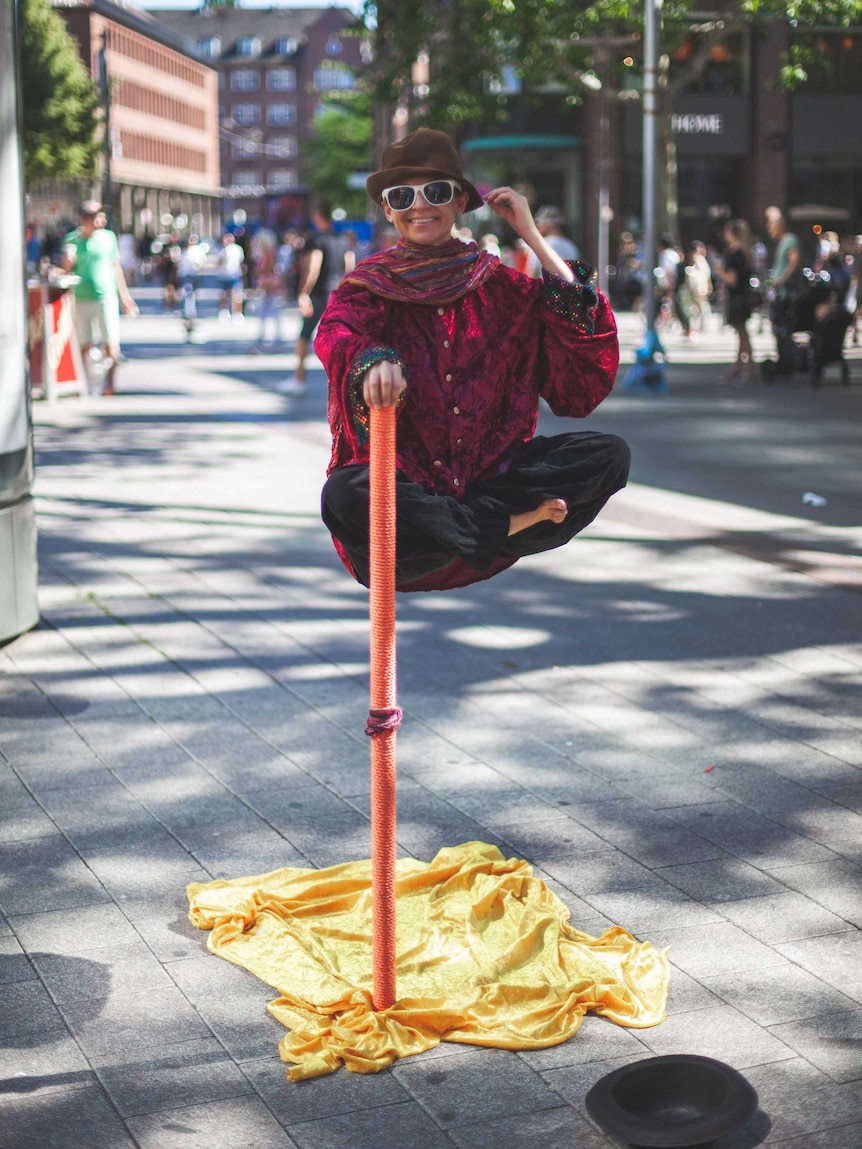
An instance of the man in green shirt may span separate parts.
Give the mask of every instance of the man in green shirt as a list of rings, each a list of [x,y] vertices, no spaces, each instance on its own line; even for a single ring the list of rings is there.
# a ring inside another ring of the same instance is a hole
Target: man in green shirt
[[[800,242],[797,236],[791,232],[781,209],[775,206],[766,208],[765,218],[768,235],[775,245],[768,280],[773,293],[770,309],[770,317],[776,342],[777,360],[773,371],[780,375],[789,375],[800,368],[800,355],[792,337],[794,326],[794,305],[799,292],[804,283]]]
[[[79,281],[75,288],[77,336],[84,357],[94,343],[94,327],[98,327],[100,337],[107,356],[105,382],[102,395],[115,394],[115,375],[120,356],[119,310],[121,303],[127,315],[136,316],[138,309],[128,289],[120,261],[116,235],[106,227],[106,214],[97,201],[85,201],[80,208],[80,226],[64,238],[63,269],[77,274]]]

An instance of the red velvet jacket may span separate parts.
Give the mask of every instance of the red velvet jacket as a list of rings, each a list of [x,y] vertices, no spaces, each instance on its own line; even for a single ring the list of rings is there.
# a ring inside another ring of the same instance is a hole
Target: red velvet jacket
[[[612,389],[620,360],[616,327],[608,301],[594,290],[592,269],[579,262],[571,264],[576,277],[573,285],[551,274],[540,280],[528,278],[500,264],[481,287],[444,306],[409,304],[380,298],[363,286],[343,283],[331,296],[313,344],[329,379],[329,418],[334,442],[329,471],[343,465],[368,462],[368,412],[362,399],[362,380],[370,365],[383,359],[401,363],[408,385],[406,399],[398,409],[397,466],[411,479],[438,493],[461,497],[470,482],[496,476],[520,444],[530,439],[535,432],[540,394],[556,415],[575,417],[587,416]],[[445,589],[486,578],[514,562],[506,558],[484,573],[459,562],[404,589]],[[343,562],[354,573],[342,549],[335,543]]]

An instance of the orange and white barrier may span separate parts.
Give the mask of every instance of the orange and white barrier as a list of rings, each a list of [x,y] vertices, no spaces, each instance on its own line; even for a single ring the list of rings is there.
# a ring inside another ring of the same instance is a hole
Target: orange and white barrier
[[[74,295],[67,290],[50,301],[48,286],[40,284],[29,288],[29,333],[31,368],[31,389],[51,401],[68,394],[88,395],[88,382],[76,332]]]

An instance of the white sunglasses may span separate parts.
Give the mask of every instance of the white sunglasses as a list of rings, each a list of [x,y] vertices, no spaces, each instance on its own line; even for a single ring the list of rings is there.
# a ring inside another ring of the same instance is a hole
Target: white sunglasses
[[[462,189],[452,180],[436,180],[424,184],[408,185],[400,185],[387,188],[382,192],[382,197],[391,210],[398,212],[406,211],[414,204],[417,192],[421,191],[424,199],[429,206],[443,206],[451,202],[455,194],[460,194]]]

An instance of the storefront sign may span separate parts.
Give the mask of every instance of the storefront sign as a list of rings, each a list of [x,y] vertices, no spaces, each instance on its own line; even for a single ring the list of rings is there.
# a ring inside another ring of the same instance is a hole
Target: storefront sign
[[[720,136],[724,134],[724,116],[719,113],[706,114],[702,113],[689,113],[685,114],[673,114],[671,120],[673,133],[677,135],[703,135]]]

